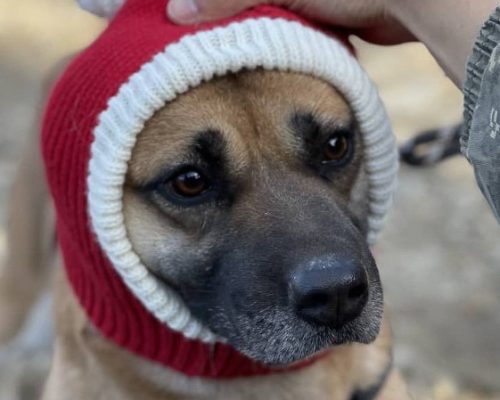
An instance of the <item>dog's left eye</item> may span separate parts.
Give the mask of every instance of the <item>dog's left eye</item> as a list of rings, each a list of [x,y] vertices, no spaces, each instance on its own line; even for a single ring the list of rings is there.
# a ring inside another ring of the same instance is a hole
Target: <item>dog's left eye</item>
[[[192,198],[200,195],[204,193],[209,187],[208,181],[198,170],[193,169],[183,171],[174,176],[170,181],[171,187],[175,193],[179,196],[188,198]]]
[[[351,145],[350,140],[349,133],[345,132],[338,132],[329,137],[324,146],[323,153],[323,163],[340,163],[348,158],[351,148],[350,150]]]

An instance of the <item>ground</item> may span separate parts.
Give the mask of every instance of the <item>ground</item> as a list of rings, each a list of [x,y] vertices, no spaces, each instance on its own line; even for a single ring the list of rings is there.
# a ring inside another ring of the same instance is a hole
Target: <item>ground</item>
[[[500,283],[500,230],[475,184],[472,171],[465,160],[457,157],[436,167],[425,169],[402,168],[396,204],[387,227],[375,251],[381,272],[396,339],[395,360],[407,378],[417,399],[428,400],[500,400]],[[5,203],[9,185],[22,144],[30,133],[31,125],[41,106],[42,78],[57,60],[89,43],[102,26],[102,22],[78,10],[71,0],[0,0],[0,256],[5,252]],[[400,142],[420,130],[459,121],[461,112],[461,95],[447,79],[422,46],[414,44],[390,48],[380,48],[356,42],[362,63],[378,84]],[[50,352],[46,339],[38,337],[24,340],[27,344],[0,351],[0,400],[30,400],[36,398],[50,361]]]

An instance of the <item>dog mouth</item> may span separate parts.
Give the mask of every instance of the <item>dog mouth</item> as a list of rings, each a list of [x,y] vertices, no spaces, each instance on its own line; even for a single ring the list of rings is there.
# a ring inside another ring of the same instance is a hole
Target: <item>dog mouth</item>
[[[267,276],[263,273],[238,274],[234,268],[224,275],[214,275],[211,287],[207,277],[195,281],[204,283],[202,288],[187,286],[180,288],[179,292],[195,318],[239,352],[251,359],[270,368],[288,368],[320,358],[339,346],[352,343],[368,344],[375,340],[378,335],[383,315],[383,292],[375,262],[349,256],[340,264],[336,255],[335,259],[324,257],[319,262],[317,257],[296,269],[288,268],[285,273],[279,272],[280,279],[275,277],[280,268],[273,268]],[[213,271],[224,270],[218,266]]]
[[[255,361],[274,369],[291,368],[316,361],[328,355],[337,348],[346,344],[359,343],[367,344],[375,340],[378,333],[378,328],[376,328],[376,334],[370,334],[370,337],[350,332],[344,332],[340,335],[332,332],[323,332],[320,334],[312,335],[307,339],[292,341],[285,341],[281,342],[275,338],[268,341],[271,345],[263,344],[250,344],[246,343],[242,346],[238,340],[233,346],[243,354]]]
[[[383,315],[382,294],[377,288],[373,288],[366,305],[358,317],[339,328],[334,328],[311,323],[297,317],[295,313],[290,310],[276,308],[265,310],[251,316],[240,314],[229,316],[223,324],[226,328],[219,332],[235,349],[253,360],[272,368],[292,367],[317,360],[332,352],[336,347],[352,343],[368,344],[375,340],[379,332]]]

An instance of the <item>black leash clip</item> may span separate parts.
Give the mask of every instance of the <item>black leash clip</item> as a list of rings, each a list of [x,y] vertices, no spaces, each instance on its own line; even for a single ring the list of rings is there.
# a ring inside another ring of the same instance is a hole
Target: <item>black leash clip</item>
[[[454,126],[426,131],[417,135],[403,144],[399,149],[401,161],[406,164],[417,167],[434,165],[452,156],[460,154],[460,137],[462,129],[462,123]]]

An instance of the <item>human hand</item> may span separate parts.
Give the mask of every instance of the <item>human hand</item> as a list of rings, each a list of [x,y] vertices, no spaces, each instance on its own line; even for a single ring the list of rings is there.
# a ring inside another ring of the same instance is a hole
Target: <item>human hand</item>
[[[248,8],[261,4],[272,4],[282,6],[316,21],[335,27],[346,29],[353,33],[370,42],[381,44],[395,44],[415,40],[414,36],[398,22],[391,12],[390,0],[228,0],[171,0],[168,4],[167,13],[173,21],[182,24],[188,24],[214,20],[232,16]]]

